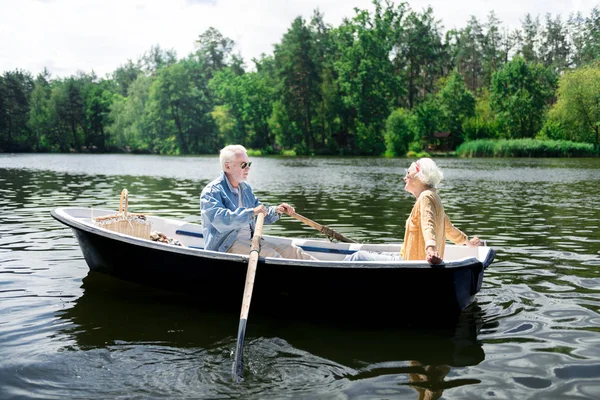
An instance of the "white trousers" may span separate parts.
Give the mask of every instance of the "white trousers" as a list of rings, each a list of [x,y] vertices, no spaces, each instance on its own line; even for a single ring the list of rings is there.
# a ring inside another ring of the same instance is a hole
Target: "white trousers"
[[[287,258],[292,259],[317,260],[316,258],[305,252],[299,247],[294,245],[276,244],[268,240],[263,238],[261,242],[261,249],[259,255],[263,257]],[[227,252],[237,254],[244,254],[246,255],[250,253],[251,245],[251,239],[242,239],[238,237],[238,238],[232,245]]]

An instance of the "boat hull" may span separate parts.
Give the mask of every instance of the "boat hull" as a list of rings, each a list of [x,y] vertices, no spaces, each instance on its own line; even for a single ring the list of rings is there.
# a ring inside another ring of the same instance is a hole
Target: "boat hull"
[[[419,268],[402,267],[394,268],[383,268],[356,266],[349,263],[345,266],[284,264],[260,258],[257,271],[252,299],[252,313],[288,312],[298,315],[354,317],[358,316],[376,318],[404,318],[409,315],[416,316],[442,316],[458,312],[470,304],[481,287],[484,271],[483,263],[476,261],[461,267],[447,268],[443,267]],[[179,251],[175,246],[149,247],[144,242],[126,241],[83,229],[72,228],[90,269],[129,281],[193,295],[209,307],[239,311],[244,287],[247,265],[245,259],[208,258],[199,252],[187,253]]]

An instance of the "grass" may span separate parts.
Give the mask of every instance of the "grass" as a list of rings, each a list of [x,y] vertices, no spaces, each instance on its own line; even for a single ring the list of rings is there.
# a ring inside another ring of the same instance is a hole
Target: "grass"
[[[573,142],[562,140],[511,139],[513,140],[499,139],[501,140],[478,140],[462,143],[456,150],[457,155],[461,157],[590,157],[599,155],[598,151],[593,144]]]

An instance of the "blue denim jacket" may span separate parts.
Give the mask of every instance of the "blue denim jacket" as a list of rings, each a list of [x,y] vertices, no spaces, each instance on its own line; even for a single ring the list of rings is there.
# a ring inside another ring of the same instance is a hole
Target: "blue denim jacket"
[[[201,217],[206,250],[212,250],[226,252],[237,238],[240,229],[249,224],[252,232],[254,232],[255,222],[253,208],[262,204],[254,194],[251,187],[245,182],[239,183],[242,191],[242,200],[245,207],[238,207],[238,196],[233,193],[233,189],[224,172],[218,178],[208,184],[203,190],[200,197]],[[271,224],[279,219],[279,214],[275,211],[276,207],[270,206],[264,220],[265,224]]]

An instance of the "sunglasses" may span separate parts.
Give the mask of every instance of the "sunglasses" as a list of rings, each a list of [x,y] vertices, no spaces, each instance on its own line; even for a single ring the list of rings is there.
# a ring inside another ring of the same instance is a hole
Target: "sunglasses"
[[[252,163],[253,162],[242,162],[240,163],[241,169],[246,169],[247,167],[251,167]],[[234,164],[234,162],[229,162],[232,164]]]

